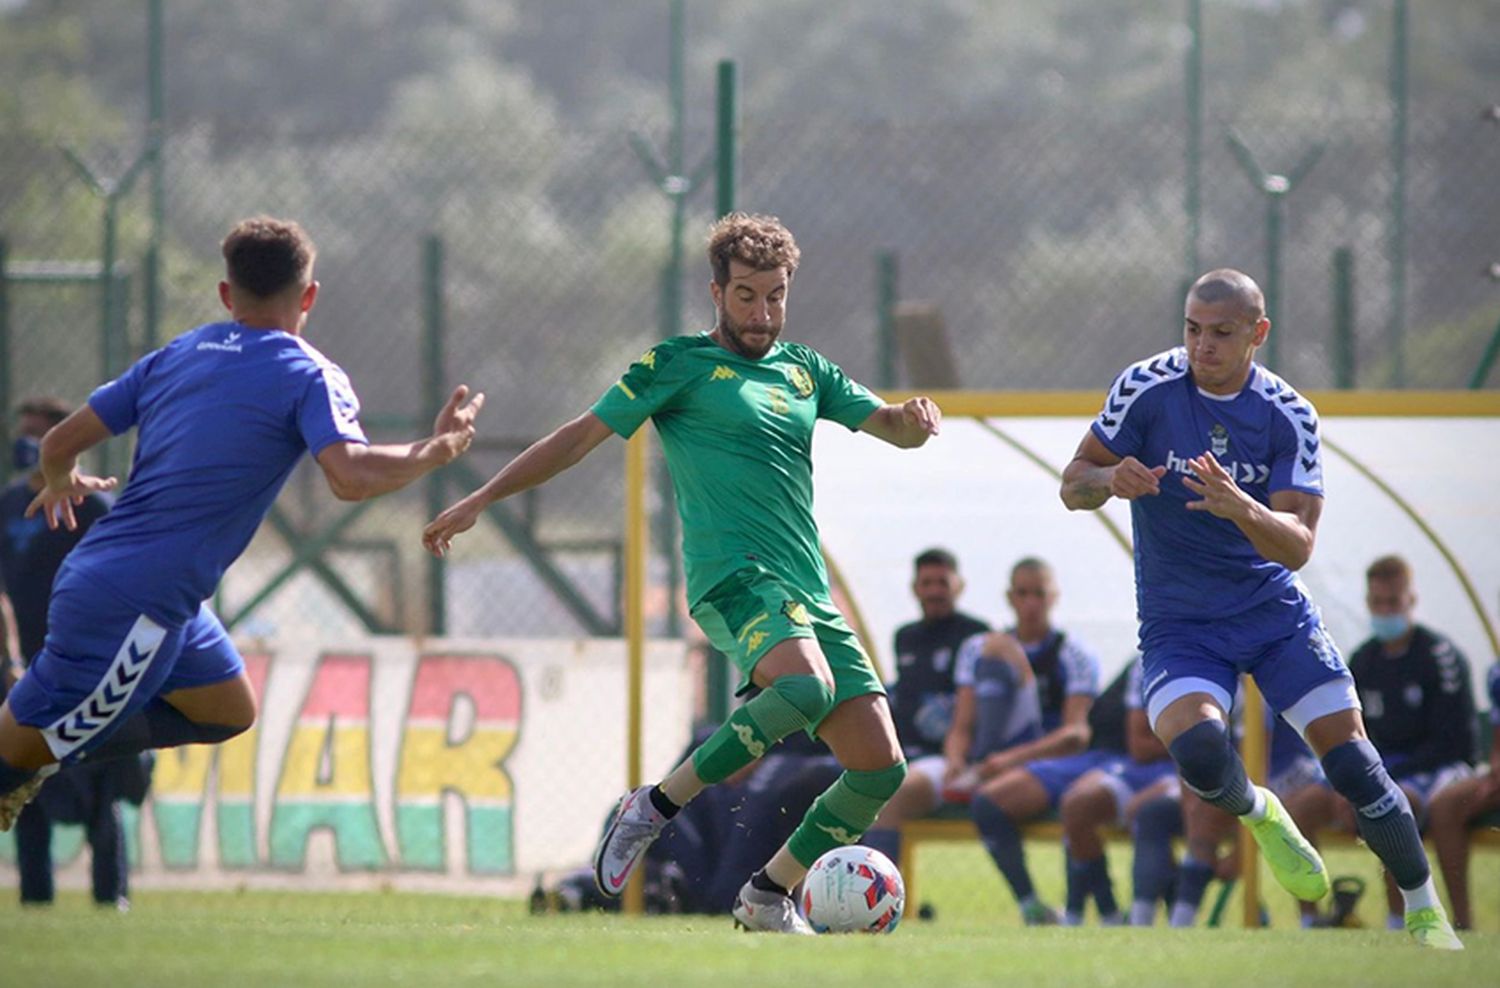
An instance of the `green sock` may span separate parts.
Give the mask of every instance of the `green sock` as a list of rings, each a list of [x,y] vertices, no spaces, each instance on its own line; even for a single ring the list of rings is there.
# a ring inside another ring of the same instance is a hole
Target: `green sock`
[[[816,719],[824,715],[832,704],[832,692],[814,676],[782,676],[756,697],[735,710],[724,724],[692,754],[694,770],[705,783],[713,785],[766,754],[773,744],[797,730],[805,728]]]
[[[788,841],[788,848],[795,859],[808,868],[824,853],[838,846],[855,843],[874,822],[880,811],[899,786],[907,771],[904,761],[879,771],[846,771],[815,802]]]

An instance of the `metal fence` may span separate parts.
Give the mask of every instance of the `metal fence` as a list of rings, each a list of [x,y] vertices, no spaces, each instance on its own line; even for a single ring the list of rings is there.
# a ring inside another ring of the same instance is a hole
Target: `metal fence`
[[[481,442],[464,471],[448,470],[441,487],[393,495],[349,518],[305,465],[280,501],[281,521],[263,532],[225,586],[221,607],[263,633],[353,626],[460,634],[596,633],[617,627],[621,450],[615,443],[532,497],[506,508],[434,575],[416,540],[433,504],[457,497],[529,441],[582,410],[657,336],[672,209],[632,149],[632,129],[564,131],[541,125],[372,133],[284,133],[269,127],[198,126],[165,134],[160,320],[148,319],[145,283],[151,229],[146,182],[126,191],[88,184],[59,148],[20,137],[0,141],[0,235],[6,246],[1,348],[7,401],[36,390],[78,399],[150,345],[218,315],[216,243],[235,218],[261,211],[300,218],[320,246],[317,274],[325,286],[308,337],[351,373],[376,439],[422,434],[436,409],[423,361],[439,352],[441,390],[462,381],[489,392]],[[805,253],[791,302],[787,335],[814,344],[860,379],[879,384],[891,356],[882,350],[878,257],[895,254],[898,298],[931,300],[943,311],[965,388],[1103,388],[1124,360],[1176,342],[1190,242],[1202,266],[1240,266],[1263,280],[1279,263],[1274,360],[1303,387],[1465,387],[1496,329],[1500,287],[1492,276],[1500,235],[1500,128],[1476,106],[1428,94],[1405,119],[1408,162],[1401,210],[1395,208],[1394,111],[1348,113],[1334,100],[1288,98],[1283,110],[1240,112],[1218,81],[1206,87],[1198,212],[1184,206],[1191,151],[1177,88],[1155,114],[1130,120],[1084,106],[1063,115],[1017,107],[942,113],[923,120],[744,115],[738,204],[784,217]],[[714,210],[707,191],[687,200],[688,263],[678,286],[689,331],[709,326],[708,272],[696,245]],[[140,147],[105,143],[75,153],[97,177],[123,175]],[[1230,145],[1234,136],[1261,170],[1296,179],[1280,198]],[[712,148],[710,127],[682,133],[686,148]],[[118,263],[107,280],[98,264],[109,238]],[[127,451],[117,440],[106,465],[121,472]],[[666,601],[656,601],[655,631],[665,627]]]

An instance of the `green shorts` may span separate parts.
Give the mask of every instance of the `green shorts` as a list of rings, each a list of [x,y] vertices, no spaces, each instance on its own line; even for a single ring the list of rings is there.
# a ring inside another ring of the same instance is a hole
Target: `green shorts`
[[[886,690],[858,638],[839,611],[826,599],[810,595],[758,567],[747,567],[732,574],[709,591],[690,612],[713,646],[731,659],[742,675],[736,696],[749,690],[755,664],[775,645],[790,638],[814,638],[833,672],[836,704],[864,694],[885,694]],[[816,723],[807,729],[813,734]]]

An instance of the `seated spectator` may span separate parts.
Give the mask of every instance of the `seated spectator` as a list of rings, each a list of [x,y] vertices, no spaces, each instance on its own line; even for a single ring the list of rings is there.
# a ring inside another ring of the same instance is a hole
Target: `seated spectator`
[[[1473,777],[1457,781],[1433,795],[1428,810],[1428,833],[1435,846],[1450,900],[1455,928],[1472,929],[1472,916],[1468,883],[1468,856],[1473,824],[1481,817],[1500,810],[1500,663],[1490,667],[1488,679],[1490,738],[1487,769]]]

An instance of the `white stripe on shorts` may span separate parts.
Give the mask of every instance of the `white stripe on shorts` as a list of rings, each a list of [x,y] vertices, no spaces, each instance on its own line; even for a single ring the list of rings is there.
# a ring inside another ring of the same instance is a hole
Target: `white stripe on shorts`
[[[58,761],[62,761],[105,728],[124,710],[143,678],[166,635],[166,630],[142,614],[136,621],[96,688],[83,702],[43,730],[44,739]]]

